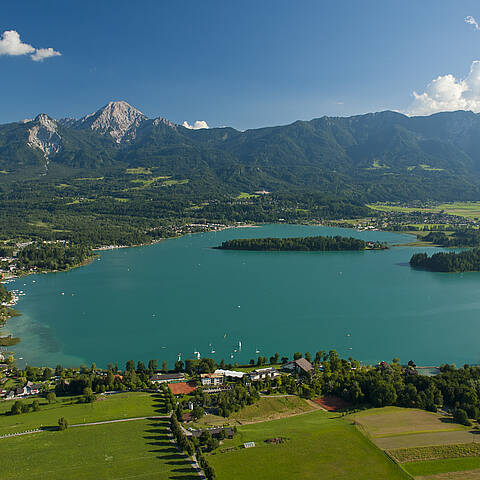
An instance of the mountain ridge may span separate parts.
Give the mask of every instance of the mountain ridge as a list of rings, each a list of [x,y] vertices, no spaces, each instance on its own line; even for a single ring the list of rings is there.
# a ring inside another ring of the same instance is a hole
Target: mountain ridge
[[[227,127],[193,130],[160,117],[151,119],[124,101],[106,103],[104,107],[79,119],[54,119],[43,113],[30,121],[0,125],[0,170],[9,173],[0,177],[0,182],[10,175],[34,178],[47,157],[51,168],[96,170],[135,167],[156,168],[165,175],[208,179],[224,188],[238,190],[306,188],[369,200],[480,198],[480,115],[469,111],[444,112],[425,117],[409,117],[399,112],[385,111],[347,117],[321,117],[306,121],[299,120],[289,124],[242,131]]]

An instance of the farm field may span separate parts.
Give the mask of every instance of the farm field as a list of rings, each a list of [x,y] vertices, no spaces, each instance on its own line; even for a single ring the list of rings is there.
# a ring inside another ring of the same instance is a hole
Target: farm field
[[[456,458],[440,460],[424,461],[414,462],[402,465],[406,471],[417,480],[480,480],[480,458],[476,457],[472,458]]]
[[[170,443],[167,434],[168,421],[158,421],[141,420],[129,422],[73,428],[62,431],[52,431],[1,440],[2,462],[0,467],[2,480],[37,480],[45,478],[52,480],[68,480],[127,479],[158,480],[166,479],[191,480],[198,479],[188,460]]]
[[[199,426],[215,426],[228,424],[231,425],[241,425],[247,423],[261,422],[299,414],[312,411],[318,408],[305,400],[295,396],[273,397],[262,397],[259,401],[252,405],[247,406],[240,411],[233,414],[228,418],[212,415],[207,415],[202,418],[195,424]]]
[[[308,414],[260,423],[240,426],[234,439],[225,441],[216,454],[208,454],[208,460],[214,466],[218,480],[249,480],[253,478],[260,480],[273,480],[287,478],[298,480],[316,480],[320,478],[365,480],[386,479],[392,480],[409,478],[398,466],[366,439],[362,435],[351,422],[337,415],[319,410]],[[284,443],[278,444],[265,443],[265,439],[282,437],[286,439]],[[234,448],[253,440],[257,446],[248,449]]]
[[[415,211],[437,213],[443,211],[448,214],[460,216],[471,219],[480,218],[480,202],[454,202],[450,203],[445,203],[437,205],[433,207],[423,208],[416,208],[397,205],[386,204],[380,203],[367,205],[372,209],[381,211],[402,212],[407,213]]]
[[[102,397],[93,403],[81,404],[75,403],[71,404],[62,402],[62,397],[58,398],[56,403],[49,405],[44,398],[37,398],[40,403],[40,411],[16,415],[5,415],[10,409],[13,404],[12,400],[0,402],[0,435],[12,433],[17,433],[43,426],[57,426],[58,418],[65,417],[71,425],[74,424],[153,415],[163,415],[158,412],[159,397],[154,394],[139,392],[117,394]],[[24,403],[31,403],[34,399],[24,400]]]
[[[395,407],[386,407],[366,411],[352,415],[360,429],[366,435],[379,447],[387,452],[393,458],[397,460],[408,473],[417,479],[439,480],[444,479],[480,479],[480,448],[478,431],[471,428],[456,424],[447,416],[414,409],[410,409]],[[476,473],[468,470],[478,470]]]
[[[433,413],[418,409],[395,407],[385,407],[368,410],[352,415],[356,422],[366,429],[369,434],[373,437],[381,437],[399,435],[427,433],[442,431],[468,431],[468,427],[463,426],[455,423],[448,417],[444,415]]]

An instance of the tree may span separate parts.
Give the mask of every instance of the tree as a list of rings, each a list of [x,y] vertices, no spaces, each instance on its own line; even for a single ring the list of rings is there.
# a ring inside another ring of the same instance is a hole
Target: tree
[[[153,373],[158,370],[158,361],[155,359],[151,359],[148,364],[148,369]]]
[[[143,373],[147,370],[146,369],[144,362],[140,361],[138,361],[137,364],[137,372],[139,373]]]
[[[46,399],[49,404],[55,403],[56,401],[56,396],[54,392],[50,392],[46,394]]]
[[[36,399],[35,399],[32,404],[32,407],[33,411],[39,411],[40,409],[40,405],[38,400]]]
[[[321,351],[317,351],[315,357],[315,363],[320,363],[325,360],[324,359],[326,354],[327,353],[323,350],[319,350]]]
[[[96,363],[93,362],[91,366],[91,370],[90,368],[91,373],[95,373],[97,369]]]
[[[167,366],[168,364],[166,360],[165,359],[162,363],[162,371],[164,374],[167,370]]]
[[[17,400],[12,406],[10,411],[12,415],[17,415],[22,413],[22,410],[23,404],[21,401]]]
[[[43,371],[42,378],[44,381],[48,381],[51,377],[52,376],[52,372],[50,368],[46,367]]]
[[[302,353],[300,352],[294,352],[294,360],[298,360],[298,359],[302,358]]]
[[[175,362],[174,368],[176,372],[179,372],[183,370],[184,365],[183,361],[179,360]]]
[[[312,358],[311,354],[309,353],[311,352],[305,352],[304,357],[307,361],[311,362]]]
[[[201,406],[195,405],[192,412],[194,417],[198,420],[199,419],[203,417],[205,413],[204,409]]]
[[[128,360],[126,364],[126,370],[131,372],[135,370],[135,364],[133,360]]]
[[[69,425],[67,420],[63,417],[62,417],[58,419],[58,430],[60,430],[62,431],[67,429]]]
[[[85,403],[93,403],[95,399],[95,396],[91,387],[85,387],[83,391],[84,399]]]
[[[453,415],[454,421],[458,423],[466,426],[470,426],[472,425],[469,419],[465,410],[458,408],[459,409],[455,409]]]

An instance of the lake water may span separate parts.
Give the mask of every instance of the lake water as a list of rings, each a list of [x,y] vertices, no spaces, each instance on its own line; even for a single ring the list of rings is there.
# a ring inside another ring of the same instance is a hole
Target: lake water
[[[340,235],[398,243],[409,242],[413,237],[383,232],[361,232],[336,228],[289,225],[268,225],[255,228],[234,229],[186,236],[150,246],[104,252],[90,265],[67,272],[24,277],[8,285],[25,291],[17,306],[23,316],[9,320],[8,330],[23,339],[14,349],[28,363],[38,365],[77,365],[94,361],[101,366],[117,361],[122,368],[126,360],[167,360],[171,369],[179,352],[184,358],[192,358],[195,351],[218,360],[224,358],[227,363],[244,362],[260,354],[268,357],[276,352],[291,357],[294,351],[336,350],[342,355],[368,363],[400,357],[402,363],[412,359],[418,364],[429,366],[451,361],[458,365],[480,362],[480,273],[444,274],[413,270],[407,265],[411,255],[418,251],[434,252],[435,248],[395,247],[387,251],[341,252],[256,252],[215,250],[210,248],[227,239],[266,236]]]

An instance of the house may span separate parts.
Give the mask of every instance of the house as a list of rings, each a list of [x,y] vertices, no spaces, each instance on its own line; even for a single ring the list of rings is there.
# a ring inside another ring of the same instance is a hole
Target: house
[[[16,388],[15,393],[16,396],[23,396],[28,395],[28,390],[26,386],[22,386],[24,387],[20,387]]]
[[[224,382],[224,375],[219,373],[208,373],[206,374],[201,374],[201,380],[202,386],[207,386],[214,385],[212,386],[222,385]]]
[[[2,398],[6,396],[7,394],[7,392],[5,390],[1,389],[0,390],[0,397],[2,397]]]
[[[155,374],[150,377],[150,382],[157,384],[167,383],[180,382],[186,381],[185,380],[185,374],[183,373],[172,373],[170,374]]]
[[[287,363],[283,367],[284,370],[290,371],[294,372],[298,374],[307,374],[313,371],[314,369],[313,365],[305,358],[300,358]]]
[[[176,396],[181,396],[192,393],[192,392],[196,390],[197,388],[196,384],[193,382],[180,382],[178,383],[172,383],[168,384],[168,386],[172,393]]]
[[[27,385],[27,390],[28,390],[30,395],[35,395],[40,393],[42,386],[41,384],[33,384],[33,383],[28,386]]]
[[[245,372],[236,371],[220,369],[216,369],[214,373],[217,374],[221,374],[229,378],[243,378],[244,375],[246,375]]]
[[[256,369],[247,374],[248,379],[253,382],[261,380],[264,380],[268,378],[273,379],[281,375],[279,371],[272,367],[267,367],[269,368]]]

